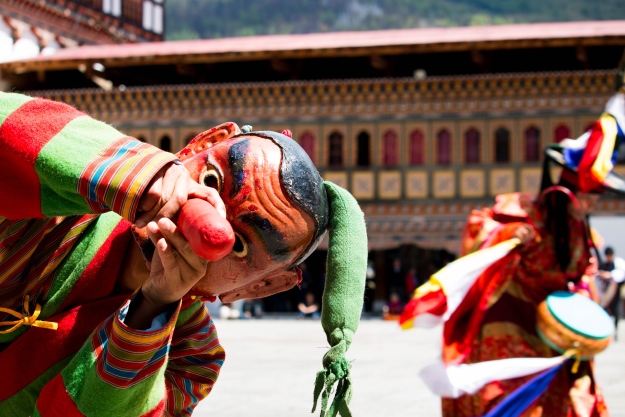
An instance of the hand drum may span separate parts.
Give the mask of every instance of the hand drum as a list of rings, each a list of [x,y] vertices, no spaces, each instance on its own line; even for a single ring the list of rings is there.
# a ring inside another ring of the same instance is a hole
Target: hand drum
[[[614,329],[612,321],[606,312],[596,303],[591,300],[580,295],[562,291],[556,291],[548,296],[538,307],[537,316],[537,331],[539,335],[550,347],[559,352],[563,353],[570,349],[577,349],[579,359],[590,359],[603,350],[609,345]]]

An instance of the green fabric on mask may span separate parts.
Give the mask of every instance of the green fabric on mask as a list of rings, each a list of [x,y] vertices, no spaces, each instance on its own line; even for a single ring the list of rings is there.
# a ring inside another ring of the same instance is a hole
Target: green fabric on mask
[[[346,190],[325,180],[324,185],[328,196],[330,211],[329,240],[327,262],[327,274],[322,303],[322,315],[321,322],[331,347],[322,360],[324,369],[318,373],[315,383],[313,413],[316,408],[318,399],[321,394],[321,416],[335,417],[339,412],[342,417],[352,416],[348,408],[352,392],[350,373],[351,364],[345,359],[345,354],[350,345],[359,323],[363,304],[368,251],[366,229],[363,213],[354,197]],[[328,404],[334,384],[337,384],[335,396],[328,410]]]

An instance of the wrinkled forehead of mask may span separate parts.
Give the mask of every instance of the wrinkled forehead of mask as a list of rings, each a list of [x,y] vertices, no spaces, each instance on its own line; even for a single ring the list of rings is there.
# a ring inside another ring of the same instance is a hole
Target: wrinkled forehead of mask
[[[310,247],[294,262],[296,264],[307,258],[316,247],[322,238],[328,225],[328,201],[322,179],[314,164],[303,148],[292,139],[280,133],[269,131],[258,131],[233,137],[235,139],[244,135],[255,138],[261,138],[273,142],[281,149],[282,155],[280,170],[281,183],[288,197],[302,210],[313,218],[316,228]]]

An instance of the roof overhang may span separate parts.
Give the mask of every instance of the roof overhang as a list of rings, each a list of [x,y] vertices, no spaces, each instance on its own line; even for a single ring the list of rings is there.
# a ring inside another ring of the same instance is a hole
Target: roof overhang
[[[598,21],[526,24],[470,27],[409,29],[374,31],[279,35],[197,40],[90,46],[61,49],[52,55],[0,64],[0,70],[18,73],[43,70],[61,70],[78,68],[82,65],[98,62],[107,67],[121,67],[153,65],[207,63],[277,59],[292,59],[361,56],[504,49],[547,47],[570,47],[604,45],[625,45],[625,20],[612,21]]]

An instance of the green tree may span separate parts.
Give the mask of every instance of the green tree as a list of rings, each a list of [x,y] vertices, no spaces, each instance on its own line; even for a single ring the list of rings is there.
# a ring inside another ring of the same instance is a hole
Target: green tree
[[[316,0],[167,0],[166,5],[166,39],[212,38],[274,34],[307,33],[346,30],[368,30],[401,28],[503,24],[521,22],[625,19],[625,0],[522,0]]]

